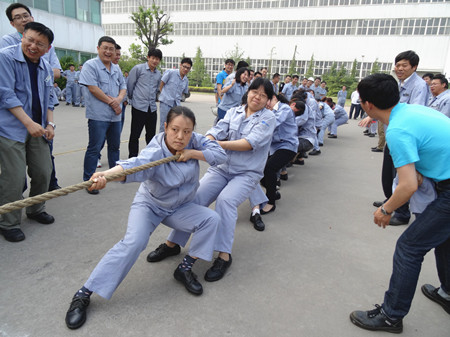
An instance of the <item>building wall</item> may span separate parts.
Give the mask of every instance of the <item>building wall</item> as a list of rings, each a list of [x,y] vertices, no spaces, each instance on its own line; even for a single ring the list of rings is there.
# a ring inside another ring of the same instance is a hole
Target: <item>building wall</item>
[[[168,12],[175,29],[170,38],[174,41],[171,45],[161,46],[166,64],[172,66],[178,62],[172,62],[183,54],[194,57],[197,47],[201,48],[209,71],[216,72],[221,70],[224,56],[237,45],[252,61],[252,66],[268,65],[270,61],[278,65],[273,70],[285,74],[297,45],[298,73],[305,71],[309,60],[314,55],[316,76],[322,74],[335,62],[349,69],[354,59],[358,60],[358,71],[363,77],[370,71],[376,59],[384,71],[390,71],[396,54],[402,51],[412,49],[420,55],[419,71],[426,71],[450,73],[450,1],[414,0],[298,0],[267,1],[249,0],[241,1],[171,0],[156,2]],[[103,2],[102,19],[106,34],[111,34],[126,51],[135,40],[134,25],[128,17],[142,2],[145,6],[148,1],[107,1]]]

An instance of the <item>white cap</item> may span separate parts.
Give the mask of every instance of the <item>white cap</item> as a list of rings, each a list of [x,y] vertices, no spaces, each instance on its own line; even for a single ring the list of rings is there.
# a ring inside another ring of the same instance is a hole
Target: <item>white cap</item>
[[[310,81],[314,81],[314,78],[313,77],[309,77],[308,80]]]

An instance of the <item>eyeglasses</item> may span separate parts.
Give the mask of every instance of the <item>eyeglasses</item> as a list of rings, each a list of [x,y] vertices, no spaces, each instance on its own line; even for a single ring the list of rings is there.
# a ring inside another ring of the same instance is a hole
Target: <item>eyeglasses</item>
[[[251,90],[248,92],[255,96],[258,96],[263,99],[268,99],[268,96],[267,95],[256,90]]]
[[[115,52],[116,48],[115,50],[115,47],[109,47],[104,45],[99,48],[102,49],[104,51]]]
[[[13,17],[13,21],[26,20],[28,20],[31,16],[28,14],[25,14],[21,15],[17,15]]]
[[[189,71],[191,68],[190,66],[182,65],[183,68]]]
[[[39,42],[34,42],[36,41],[32,38],[24,35],[23,37],[27,40],[27,42],[32,44],[34,43],[37,47],[38,48],[42,50],[44,50],[48,48],[48,44],[46,44]]]

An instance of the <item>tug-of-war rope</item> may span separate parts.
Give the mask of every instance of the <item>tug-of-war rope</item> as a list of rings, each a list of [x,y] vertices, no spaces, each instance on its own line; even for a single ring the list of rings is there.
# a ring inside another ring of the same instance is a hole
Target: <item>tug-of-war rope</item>
[[[94,182],[90,180],[60,189],[45,193],[6,204],[0,207],[0,215],[8,213],[12,211],[17,210],[36,204],[55,198],[62,196],[90,187]],[[180,155],[173,155],[175,156],[168,157],[132,168],[123,171],[115,174],[105,175],[107,182],[141,171],[179,159]]]

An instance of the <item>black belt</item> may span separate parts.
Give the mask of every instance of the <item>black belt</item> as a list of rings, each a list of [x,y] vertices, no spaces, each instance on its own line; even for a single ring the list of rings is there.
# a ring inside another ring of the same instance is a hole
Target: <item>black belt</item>
[[[450,190],[450,179],[448,179],[436,183],[436,187],[437,191],[442,192],[442,191],[446,191]]]

